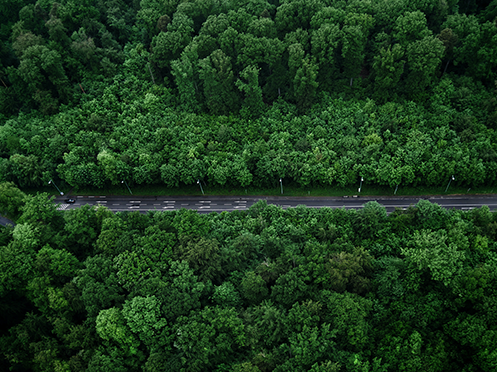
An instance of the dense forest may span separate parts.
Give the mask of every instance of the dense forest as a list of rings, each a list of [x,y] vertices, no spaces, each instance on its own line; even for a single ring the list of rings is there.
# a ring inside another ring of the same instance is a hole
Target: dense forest
[[[0,183],[0,211],[17,221],[15,228],[0,229],[0,370],[5,371],[109,372],[158,371],[316,372],[481,371],[494,372],[497,368],[497,214],[486,207],[469,211],[446,210],[425,200],[407,209],[388,214],[377,202],[370,202],[361,210],[294,208],[285,210],[261,201],[244,211],[202,214],[189,210],[141,213],[136,212],[114,213],[102,206],[60,211],[45,193],[27,197],[11,183]]]
[[[131,184],[162,184],[172,188],[202,180],[210,185],[263,188],[275,184],[279,178],[299,186],[352,185],[362,176],[371,183],[391,187],[398,185],[444,185],[453,174],[456,184],[470,186],[497,184],[497,145],[497,1],[424,0],[269,0],[59,0],[3,0],[0,5],[0,180],[35,189],[53,179],[65,186],[105,188],[125,180]]]
[[[212,186],[267,188],[282,179],[297,186],[347,186],[364,179],[385,187],[444,185],[453,174],[459,186],[497,185],[497,0],[180,0],[4,0],[0,2],[0,213],[16,222],[16,227],[0,227],[0,370],[58,372],[198,371],[283,372],[497,371],[497,214],[486,207],[469,211],[446,210],[427,201],[389,215],[376,201],[359,210],[295,208],[286,210],[260,202],[245,211],[203,215],[190,211],[113,213],[102,206],[60,211],[47,194],[25,195],[19,188],[39,188],[52,179],[64,186],[106,188],[126,180],[131,185],[163,184],[174,189],[200,180]]]

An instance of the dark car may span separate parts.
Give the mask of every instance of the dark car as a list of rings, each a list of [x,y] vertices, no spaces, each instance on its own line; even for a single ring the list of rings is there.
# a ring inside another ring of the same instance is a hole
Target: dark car
[[[65,199],[65,203],[75,203],[76,201],[75,199],[71,198],[67,199]]]

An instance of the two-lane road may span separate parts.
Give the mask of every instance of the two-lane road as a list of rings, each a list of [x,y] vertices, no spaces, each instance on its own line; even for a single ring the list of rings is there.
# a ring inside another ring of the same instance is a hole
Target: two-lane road
[[[4,226],[8,226],[9,225],[13,227],[14,225],[15,227],[15,223],[12,221],[2,216],[0,216],[0,225]]]
[[[491,210],[497,209],[497,195],[479,196],[460,196],[394,197],[309,197],[239,196],[235,197],[231,196],[159,196],[155,197],[139,196],[77,196],[75,204],[68,204],[64,202],[64,198],[56,198],[55,202],[60,203],[59,209],[64,210],[76,208],[83,205],[103,205],[113,211],[136,211],[145,212],[151,210],[178,210],[183,208],[195,210],[204,213],[240,210],[245,210],[260,200],[266,200],[268,204],[274,204],[286,209],[302,205],[314,208],[328,207],[333,208],[359,209],[369,201],[375,200],[387,208],[387,212],[391,212],[396,208],[406,208],[423,199],[436,203],[447,209],[471,209],[480,207],[487,204]]]

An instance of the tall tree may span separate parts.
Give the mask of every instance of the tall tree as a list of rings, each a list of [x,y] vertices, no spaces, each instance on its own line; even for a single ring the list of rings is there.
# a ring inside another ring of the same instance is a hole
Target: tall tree
[[[342,30],[342,56],[344,59],[344,73],[346,77],[350,78],[350,87],[353,83],[353,78],[358,76],[362,68],[364,62],[366,45],[370,30],[373,26],[374,22],[372,17],[367,14],[357,14],[351,13],[346,16]]]
[[[443,73],[445,74],[446,71],[452,58],[453,58],[454,48],[459,41],[458,36],[449,28],[444,28],[438,36],[439,38],[443,43],[445,48],[445,59],[447,59],[446,65],[445,65]]]
[[[164,68],[169,67],[171,61],[178,58],[183,50],[192,40],[193,26],[193,20],[185,14],[181,12],[176,12],[171,23],[167,26],[168,32],[161,32],[152,40],[152,51],[153,49],[152,59],[158,66]]]
[[[430,86],[441,63],[441,61],[445,49],[441,40],[432,36],[428,36],[420,40],[410,43],[407,47],[406,51],[407,65],[409,70],[406,82],[406,90],[411,97],[416,97],[422,100],[426,98],[427,94],[426,89]]]
[[[199,61],[200,69],[200,77],[203,81],[204,91],[207,106],[212,113],[217,114],[226,114],[230,112],[238,110],[239,102],[239,95],[235,90],[235,79],[232,67],[231,60],[221,49],[213,51],[210,56]]]
[[[26,196],[22,191],[18,189],[14,183],[10,182],[0,182],[0,214],[13,220],[15,220],[20,217],[22,208],[25,202]]]
[[[391,96],[392,89],[393,91],[398,83],[404,70],[405,62],[402,58],[404,57],[404,52],[402,48],[399,44],[395,44],[393,47],[389,46],[385,50],[385,48],[380,49],[379,54],[374,57],[373,67],[374,71],[374,76],[375,98],[378,98],[380,102],[386,102]]]
[[[197,81],[198,77],[198,57],[197,50],[195,45],[190,44],[190,45],[186,47],[182,54],[180,59],[171,62],[171,68],[179,94],[179,104],[186,112],[196,112],[200,109],[198,100],[197,99],[198,85]]]
[[[318,75],[318,66],[308,58],[302,60],[301,67],[298,68],[293,81],[294,87],[294,92],[298,106],[301,111],[305,111],[311,106],[314,101],[316,90],[319,84],[316,80]]]
[[[312,55],[316,60],[319,67],[318,80],[321,87],[327,90],[332,90],[335,86],[335,81],[338,77],[338,65],[336,61],[337,59],[338,47],[341,33],[339,25],[335,23],[324,23],[317,29],[312,31],[311,42],[311,49]]]
[[[254,66],[248,66],[240,73],[240,77],[244,80],[238,79],[235,83],[239,90],[244,93],[244,100],[241,112],[244,117],[249,118],[257,118],[261,114],[264,107],[262,96],[262,90],[259,84],[258,78],[260,69]]]

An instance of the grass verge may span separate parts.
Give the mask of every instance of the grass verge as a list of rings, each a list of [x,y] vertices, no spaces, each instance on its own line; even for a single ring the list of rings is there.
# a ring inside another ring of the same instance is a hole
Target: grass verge
[[[287,185],[283,184],[283,195],[279,184],[272,188],[264,189],[251,188],[211,187],[210,185],[202,184],[205,195],[258,196],[349,196],[355,195],[368,196],[395,196],[444,195],[450,195],[459,194],[466,195],[491,194],[497,191],[497,186],[483,186],[475,188],[471,188],[451,185],[447,192],[445,192],[446,186],[438,187],[425,187],[399,186],[395,195],[395,188],[391,188],[363,183],[360,194],[358,191],[358,185],[353,187],[303,187],[291,184]],[[174,188],[169,188],[162,185],[138,185],[130,186],[133,195],[142,196],[157,196],[161,195],[178,196],[182,196],[203,195],[200,188],[197,184]],[[130,195],[129,190],[124,185],[120,185],[102,189],[90,188],[83,188],[67,190],[63,190],[67,196],[76,195]],[[45,187],[41,189],[25,189],[23,191],[29,194],[34,194],[39,191],[47,192],[50,194],[58,195],[53,188]]]

